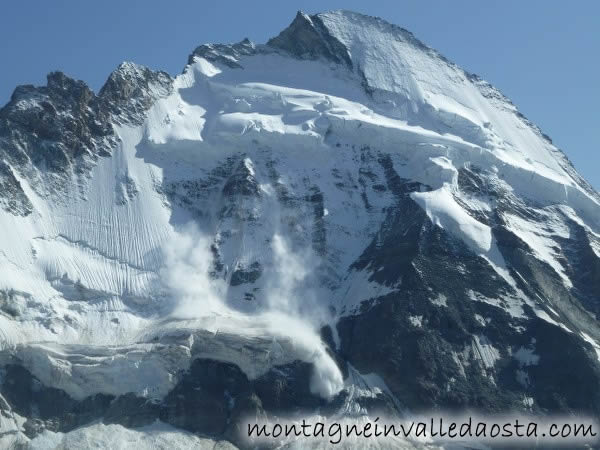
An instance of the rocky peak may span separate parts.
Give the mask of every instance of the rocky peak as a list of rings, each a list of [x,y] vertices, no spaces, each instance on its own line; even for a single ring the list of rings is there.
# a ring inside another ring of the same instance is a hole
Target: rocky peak
[[[238,165],[223,187],[223,193],[227,196],[231,197],[240,196],[259,196],[259,190],[254,171],[252,162],[249,158],[245,158],[240,161]]]
[[[336,63],[345,64],[351,69],[353,65],[348,50],[338,39],[333,36],[318,15],[309,16],[299,10],[292,24],[276,37],[269,40],[267,45],[281,49],[303,59],[316,59],[320,57],[330,60]]]
[[[99,93],[99,98],[105,108],[120,122],[138,124],[143,121],[143,114],[157,98],[163,97],[171,93],[173,80],[168,73],[160,71],[153,71],[146,67],[129,62],[123,62],[111,74]]]
[[[247,38],[235,44],[203,44],[197,47],[188,58],[188,65],[193,64],[196,57],[201,57],[209,61],[219,63],[231,68],[241,68],[239,61],[241,56],[254,54],[256,50],[256,45]]]
[[[66,190],[71,173],[86,174],[99,156],[108,156],[116,144],[116,139],[113,124],[141,124],[147,111],[157,98],[169,95],[172,90],[172,79],[166,72],[156,72],[136,64],[124,62],[115,70],[97,95],[82,81],[71,78],[59,71],[48,74],[46,86],[23,85],[16,88],[10,100],[0,111],[0,161],[4,161],[4,169],[0,171],[0,185],[11,186],[12,193],[10,207],[5,208],[22,214],[31,210],[24,194],[14,175],[16,173],[27,178],[38,193],[62,190],[61,184]],[[60,176],[52,183],[42,183],[49,173]],[[15,199],[20,199],[18,208],[14,206]]]
[[[62,72],[57,71],[47,74],[47,85],[48,93],[52,96],[67,98],[77,101],[77,103],[84,104],[90,102],[95,96],[92,90],[88,87],[86,83],[80,80],[76,80],[69,77]]]
[[[35,191],[42,195],[68,189],[72,174],[84,174],[98,156],[107,155],[115,143],[113,130],[107,114],[101,107],[95,94],[84,82],[72,79],[61,72],[52,72],[47,77],[47,85],[39,87],[28,85],[16,87],[10,101],[0,110],[0,181],[2,199],[0,205],[4,209],[16,215],[26,215],[32,212],[32,206],[18,178],[23,176]]]
[[[8,122],[16,121],[24,125],[28,124],[35,125],[28,120],[20,120],[32,114],[39,116],[56,116],[60,113],[88,115],[96,113],[95,94],[83,81],[73,79],[60,72],[53,72],[47,75],[47,86],[35,87],[31,85],[18,86],[13,93],[10,102],[0,110],[0,120],[6,126]],[[36,132],[35,128],[28,131]]]
[[[6,156],[9,161],[26,154],[31,161],[41,163],[52,170],[60,171],[61,167],[48,163],[48,158],[53,158],[53,152],[61,152],[68,158],[83,153],[94,153],[98,150],[96,140],[100,140],[112,134],[112,128],[105,113],[100,106],[94,93],[84,82],[72,79],[61,72],[51,72],[47,78],[47,85],[42,87],[20,86],[14,92],[9,103],[0,110],[0,138],[2,150],[8,150]]]

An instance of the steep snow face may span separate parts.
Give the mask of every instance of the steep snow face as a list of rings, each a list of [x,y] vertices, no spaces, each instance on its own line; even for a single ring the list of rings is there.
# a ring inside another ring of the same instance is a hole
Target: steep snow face
[[[294,51],[301,57],[313,57],[298,44],[287,43],[295,38],[302,43],[308,29],[314,29],[320,39],[328,42],[331,48],[332,42],[348,63],[376,104],[375,109],[387,115],[445,134],[455,135],[492,154],[486,156],[486,166],[509,167],[508,182],[531,199],[546,202],[573,194],[571,200],[583,208],[596,208],[600,201],[597,194],[576,174],[565,156],[552,145],[548,138],[518,112],[515,106],[491,85],[451,63],[434,50],[427,47],[407,31],[382,20],[347,11],[336,11],[309,17],[300,13],[292,26],[305,31],[289,35],[289,29],[270,42],[274,46]],[[532,178],[536,183],[527,184],[520,180]],[[319,56],[331,58],[328,52],[321,52]],[[589,217],[593,222],[598,226],[597,218]],[[473,160],[474,156],[468,156],[466,160]]]
[[[117,397],[131,395],[159,402],[174,390],[193,359],[203,358],[236,365],[252,383],[277,368],[301,361],[312,365],[309,394],[328,400],[350,385],[339,366],[343,354],[354,365],[349,378],[360,378],[359,370],[388,383],[393,403],[418,402],[422,385],[403,385],[400,380],[423,361],[407,360],[416,348],[435,348],[441,365],[453,373],[437,399],[452,391],[451,386],[481,374],[490,386],[503,381],[494,372],[502,361],[514,365],[512,348],[527,348],[532,334],[570,333],[564,345],[583,346],[597,365],[600,263],[600,198],[573,170],[564,156],[492,86],[458,68],[404,30],[377,19],[343,11],[309,16],[299,13],[291,26],[267,44],[202,45],[193,52],[182,74],[174,79],[129,63],[121,65],[96,97],[81,85],[54,75],[46,88],[20,88],[0,116],[0,162],[0,280],[0,362],[6,366],[17,361],[46,386],[60,389],[77,402],[99,393]],[[83,430],[71,436],[46,432],[34,442],[79,443]],[[409,345],[396,368],[385,364],[388,352]],[[38,138],[49,123],[66,129],[65,135],[50,134],[42,144]],[[56,160],[50,151],[35,159],[41,144],[65,156]],[[524,381],[531,364],[515,367],[515,377]],[[541,365],[553,357],[547,347],[535,355]],[[87,433],[106,433],[95,425]],[[416,342],[415,329],[426,342]]]
[[[575,185],[563,168],[566,160],[530,126],[523,126],[523,119],[516,114],[516,109],[489,86],[450,63],[433,50],[426,47],[405,30],[375,18],[366,18],[359,14],[343,11],[317,15],[331,34],[345,46],[352,62],[363,74],[376,99],[389,105],[389,113],[426,127],[435,126],[443,132],[458,133],[462,137],[480,146],[490,148],[502,162],[542,175],[569,186]]]

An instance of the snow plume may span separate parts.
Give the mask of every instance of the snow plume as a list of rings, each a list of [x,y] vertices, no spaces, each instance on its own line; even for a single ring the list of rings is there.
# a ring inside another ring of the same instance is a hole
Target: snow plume
[[[311,391],[315,394],[328,398],[337,393],[343,386],[342,376],[337,366],[328,353],[317,331],[320,326],[324,321],[327,313],[318,301],[314,291],[305,287],[317,284],[311,283],[314,269],[318,266],[316,257],[307,251],[301,254],[294,253],[283,237],[276,233],[273,237],[271,246],[274,258],[274,263],[270,278],[267,283],[265,295],[268,307],[270,329],[274,334],[287,335],[299,345],[314,352],[305,358],[313,363],[315,368],[311,380]]]
[[[310,384],[311,392],[329,399],[343,388],[343,378],[339,369],[327,350],[317,331],[326,313],[317,306],[316,295],[303,289],[312,275],[310,268],[314,266],[310,254],[295,255],[281,235],[274,235],[271,246],[274,264],[269,273],[264,292],[264,310],[253,314],[246,314],[227,306],[227,286],[224,281],[210,276],[213,260],[213,256],[210,250],[210,240],[194,227],[186,227],[182,232],[178,233],[169,241],[164,250],[166,264],[161,273],[163,283],[169,290],[175,302],[172,312],[172,317],[179,320],[218,318],[220,328],[240,334],[255,334],[258,326],[260,333],[285,342],[292,347],[296,358],[314,364]]]
[[[301,302],[298,299],[297,288],[309,275],[308,265],[309,261],[309,255],[300,255],[293,253],[282,236],[276,233],[273,237],[271,245],[274,257],[274,266],[271,272],[271,278],[267,284],[266,300],[270,310],[283,312],[293,315],[300,313]]]
[[[312,287],[318,285],[315,274],[319,267],[319,259],[309,249],[302,252],[295,252],[280,234],[274,234],[271,243],[271,249],[273,253],[273,268],[266,273],[265,294],[265,299],[269,311],[280,312],[293,317],[300,317],[315,328],[319,327],[324,323],[330,322],[329,312],[324,308],[324,302],[319,302],[316,292]]]
[[[210,241],[194,226],[189,226],[184,228],[182,232],[178,233],[164,246],[165,266],[161,272],[162,280],[176,302],[172,314],[176,319],[190,319],[210,316],[217,314],[223,310],[227,286],[223,280],[211,278],[209,274],[213,261],[210,249]]]

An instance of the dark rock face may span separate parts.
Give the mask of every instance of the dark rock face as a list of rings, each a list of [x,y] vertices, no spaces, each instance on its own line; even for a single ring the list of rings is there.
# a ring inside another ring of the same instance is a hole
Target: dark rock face
[[[80,402],[73,400],[63,390],[46,387],[28,371],[19,365],[8,365],[2,368],[0,392],[12,410],[22,416],[27,418],[24,428],[27,436],[32,437],[45,429],[53,431],[68,431],[95,420],[108,410],[112,397],[104,395],[89,397]]]
[[[232,45],[222,44],[203,44],[195,49],[188,59],[188,64],[193,64],[195,57],[202,57],[209,61],[219,63],[231,68],[239,68],[243,67],[237,62],[241,56],[254,54],[256,49],[253,43],[246,38],[240,42]]]
[[[397,281],[396,269],[402,271],[402,285],[397,291],[364,304],[364,310],[359,315],[344,318],[337,324],[342,343],[341,356],[363,372],[374,370],[383,377],[400,402],[414,410],[433,408],[454,409],[471,408],[487,412],[528,409],[522,399],[529,396],[535,400],[535,409],[545,413],[584,412],[597,415],[599,390],[595,388],[600,380],[600,369],[593,351],[587,349],[581,338],[539,319],[520,320],[512,317],[503,310],[469,298],[468,291],[474,289],[486,295],[498,297],[506,287],[500,282],[488,282],[493,276],[483,262],[468,256],[462,247],[454,245],[436,231],[426,226],[419,231],[427,236],[427,245],[420,239],[420,250],[411,255],[408,243],[391,240],[382,244],[383,251],[371,250],[373,268],[379,262],[385,267],[393,261],[396,267],[391,274],[383,270],[374,273],[391,281]],[[490,344],[498,351],[497,360],[489,365],[477,354],[479,342]],[[513,354],[531,347],[536,356],[536,364],[524,365]],[[447,304],[442,307],[431,302],[431,292],[442,293]],[[457,259],[467,267],[464,273],[458,270]],[[419,327],[409,321],[411,317],[419,317]],[[477,317],[492,319],[483,325]],[[569,363],[565,363],[562,355],[568,355]],[[525,375],[528,382],[518,382]],[[518,326],[527,327],[518,333]]]
[[[261,401],[265,411],[276,416],[293,416],[299,413],[305,413],[308,411],[313,411],[326,403],[323,399],[315,396],[310,392],[308,380],[310,380],[312,368],[311,364],[300,362],[296,362],[286,366],[279,367],[275,370],[271,370],[261,377],[254,381],[254,387],[257,394]]]
[[[311,365],[299,362],[274,368],[256,380],[250,380],[236,365],[205,359],[198,359],[193,361],[189,370],[182,375],[177,385],[160,401],[152,401],[129,394],[116,397],[108,395],[98,395],[79,401],[72,399],[63,390],[46,387],[28,371],[19,365],[6,365],[0,375],[0,413],[14,412],[29,419],[24,426],[28,437],[34,437],[45,429],[57,432],[66,432],[98,420],[108,424],[118,424],[133,428],[153,424],[157,419],[176,427],[202,435],[224,437],[239,445],[240,424],[245,417],[257,418],[282,414],[287,417],[290,412],[306,413],[325,403],[311,393],[309,387]]]
[[[110,147],[116,143],[108,115],[95,95],[83,82],[74,80],[59,72],[48,74],[48,81],[46,87],[20,86],[16,88],[8,104],[0,110],[0,153],[4,159],[12,168],[28,176],[47,173],[60,175],[68,172],[83,173],[97,157],[109,155]]]
[[[595,352],[581,337],[538,318],[530,307],[525,307],[526,318],[509,315],[510,306],[502,301],[516,294],[513,288],[500,278],[486,261],[476,256],[463,244],[431,224],[424,212],[407,194],[414,189],[388,169],[388,188],[397,194],[397,205],[389,212],[376,237],[352,267],[370,273],[370,279],[394,288],[390,294],[363,302],[361,313],[340,319],[338,330],[341,340],[341,357],[362,372],[374,371],[381,375],[400,402],[413,410],[435,408],[452,409],[472,408],[487,413],[511,410],[531,410],[542,413],[575,413],[598,414],[600,369]],[[549,314],[561,314],[561,320],[585,323],[586,314],[582,306],[564,286],[552,269],[532,256],[529,247],[505,228],[500,218],[487,217],[485,222],[496,223],[493,228],[499,247],[520,289],[531,298],[547,298]],[[575,254],[586,261],[586,270],[580,271],[587,281],[580,286],[594,285],[596,255],[572,249],[568,261],[580,270],[584,267]],[[482,193],[488,189],[472,171],[460,174],[462,187]],[[501,308],[475,299],[479,298],[499,299]],[[490,362],[484,354],[490,345],[497,352]],[[534,361],[528,362],[517,356],[523,352],[532,353]],[[533,409],[523,402],[523,398],[533,398]],[[562,355],[568,355],[566,364]]]
[[[163,407],[160,402],[138,397],[133,394],[126,394],[112,399],[107,409],[103,411],[97,411],[97,416],[96,420],[100,419],[106,424],[119,424],[129,428],[133,428],[145,426],[154,423],[161,414]]]
[[[205,177],[192,179],[171,181],[166,173],[163,183],[163,191],[171,202],[192,212],[195,216],[204,217],[206,206],[206,198],[222,190],[229,177],[233,174],[234,170],[240,163],[240,159],[235,157],[227,157],[220,163]]]
[[[213,435],[223,435],[237,412],[236,403],[238,399],[246,403],[252,395],[251,383],[236,365],[206,360],[196,360],[192,365],[188,373],[170,393],[164,399],[160,415],[162,420],[173,425],[190,431]]]
[[[533,396],[541,407],[548,412],[587,414],[597,417],[600,411],[600,393],[597,387],[600,376],[600,370],[595,353],[590,345],[586,345],[578,336],[550,324],[542,320],[538,320],[534,324],[530,333],[536,337],[536,349],[540,356],[539,363],[529,368],[528,373],[531,381]]]
[[[235,170],[227,180],[223,188],[223,194],[228,197],[233,198],[240,196],[258,196],[259,194],[258,184],[252,172],[249,160],[244,159],[240,161]]]
[[[341,42],[332,36],[317,15],[309,16],[299,11],[296,17],[290,26],[283,31],[276,37],[269,40],[267,45],[284,50],[299,58],[314,59],[321,57],[331,61],[345,65],[352,69],[353,64],[351,60],[347,49]]]
[[[400,285],[395,292],[363,304],[363,312],[356,316],[343,318],[337,326],[343,345],[340,353],[360,371],[374,370],[381,374],[400,401],[411,409],[476,407],[486,410],[502,409],[517,403],[518,398],[505,393],[496,387],[488,376],[487,369],[476,361],[471,364],[462,363],[459,356],[472,347],[473,334],[485,332],[474,316],[478,313],[485,317],[494,314],[493,324],[503,323],[505,330],[499,338],[512,341],[508,315],[485,304],[468,301],[468,291],[475,288],[484,295],[494,296],[506,288],[500,282],[495,280],[490,267],[484,261],[470,255],[463,245],[450,239],[440,230],[433,228],[421,208],[406,196],[389,215],[376,239],[355,264],[356,269],[368,269],[373,280],[386,285]],[[503,331],[503,326],[485,328],[486,336]],[[443,295],[445,306],[433,303],[434,295]],[[416,327],[409,317],[418,317],[421,325]],[[461,268],[455,264],[458,259],[467,267]]]
[[[311,195],[306,200],[312,206],[313,218],[312,240],[313,248],[318,255],[325,255],[327,247],[327,239],[324,221],[324,198],[322,193],[316,185],[311,188]]]
[[[130,63],[122,63],[109,77],[99,93],[99,97],[104,109],[110,113],[120,123],[141,124],[144,118],[143,113],[148,110],[156,99],[168,95],[172,92],[172,77],[163,71],[155,72],[145,67]]]
[[[236,286],[247,283],[252,283],[256,281],[261,276],[263,272],[262,267],[259,262],[255,261],[246,268],[242,267],[236,268],[231,277],[230,282],[230,286]]]
[[[590,235],[581,225],[569,220],[570,239],[562,239],[561,246],[561,250],[565,256],[567,268],[567,274],[572,281],[576,290],[575,297],[581,300],[585,308],[594,313],[596,319],[600,319],[600,258],[596,255],[592,249]]]
[[[0,192],[5,193],[0,199],[0,204],[3,209],[14,215],[21,216],[28,216],[33,210],[33,205],[23,190],[22,185],[15,176],[10,166],[4,162],[0,162]]]
[[[99,157],[110,156],[112,149],[118,144],[112,123],[139,124],[143,120],[145,112],[157,98],[167,95],[171,92],[172,78],[164,72],[153,72],[146,68],[129,63],[123,63],[111,75],[97,97],[84,82],[73,80],[61,72],[53,72],[47,76],[47,86],[39,87],[27,85],[16,88],[8,104],[0,109],[0,202],[2,208],[16,215],[29,215],[32,211],[32,206],[16,174],[26,179],[37,194],[44,196],[72,188],[73,176],[85,183],[85,178]]]

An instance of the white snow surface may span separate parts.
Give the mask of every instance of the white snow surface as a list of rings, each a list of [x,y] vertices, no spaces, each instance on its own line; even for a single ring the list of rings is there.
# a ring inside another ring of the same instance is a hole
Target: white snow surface
[[[99,159],[84,190],[43,198],[37,195],[25,179],[19,180],[36,211],[22,218],[0,210],[0,290],[10,295],[17,317],[0,314],[0,348],[18,356],[32,372],[50,386],[60,387],[77,399],[99,392],[117,394],[129,392],[159,398],[172,387],[178,370],[186,368],[193,357],[204,356],[237,363],[252,378],[274,365],[300,359],[316,363],[313,391],[327,398],[343,388],[342,377],[315,331],[323,324],[336,322],[328,306],[350,315],[363,300],[391,292],[393,287],[379,285],[363,274],[347,278],[348,269],[370,242],[393,200],[391,192],[366,187],[371,208],[366,211],[355,178],[359,168],[370,170],[381,184],[386,179],[376,157],[360,158],[375,152],[389,153],[398,175],[428,185],[432,191],[413,193],[412,197],[426,212],[432,222],[462,240],[513,285],[490,229],[467,210],[457,185],[457,170],[469,163],[494,171],[518,195],[544,206],[559,205],[584,224],[591,236],[600,237],[600,202],[573,178],[561,153],[518,115],[514,106],[487,83],[472,78],[432,50],[422,46],[409,33],[380,20],[342,11],[319,15],[332,35],[347,47],[355,68],[360,67],[374,92],[368,96],[356,71],[322,60],[301,60],[261,45],[256,54],[239,57],[237,69],[198,57],[175,79],[173,93],[157,100],[140,127],[115,126],[121,142],[110,157]],[[229,157],[240,157],[261,191],[259,196],[237,198],[232,215],[220,214],[229,203],[219,188],[202,190],[191,211],[164,195],[169,184],[207,178]],[[566,277],[553,249],[552,238],[564,229],[542,230],[512,215],[507,222],[562,278]],[[283,190],[298,198],[310,196],[316,187],[323,195],[325,212],[320,220],[326,236],[327,253],[310,252],[314,213],[308,207],[286,204],[278,194]],[[256,302],[242,300],[249,287],[227,285],[234,269],[259,260],[265,273],[253,286]],[[226,280],[210,280],[210,244],[217,245],[228,275]],[[473,344],[486,367],[492,367],[499,352],[478,336]],[[486,300],[497,306],[508,300],[513,315],[521,315],[518,299]],[[169,251],[183,239],[191,247],[169,259]],[[470,202],[482,211],[490,207],[483,199]],[[57,442],[68,437],[47,435],[39,438]],[[197,230],[190,235],[186,225],[194,220]],[[197,242],[205,246],[194,255]]]
[[[232,450],[237,448],[225,440],[216,442],[212,439],[199,437],[193,434],[172,427],[160,422],[155,422],[154,424],[136,429],[129,429],[119,425],[113,425],[95,424],[79,428],[67,433],[55,433],[47,430],[28,442],[24,448],[31,450],[50,450],[83,448],[100,448],[116,450],[128,450],[133,448],[137,450],[186,450],[190,449],[205,450]]]

